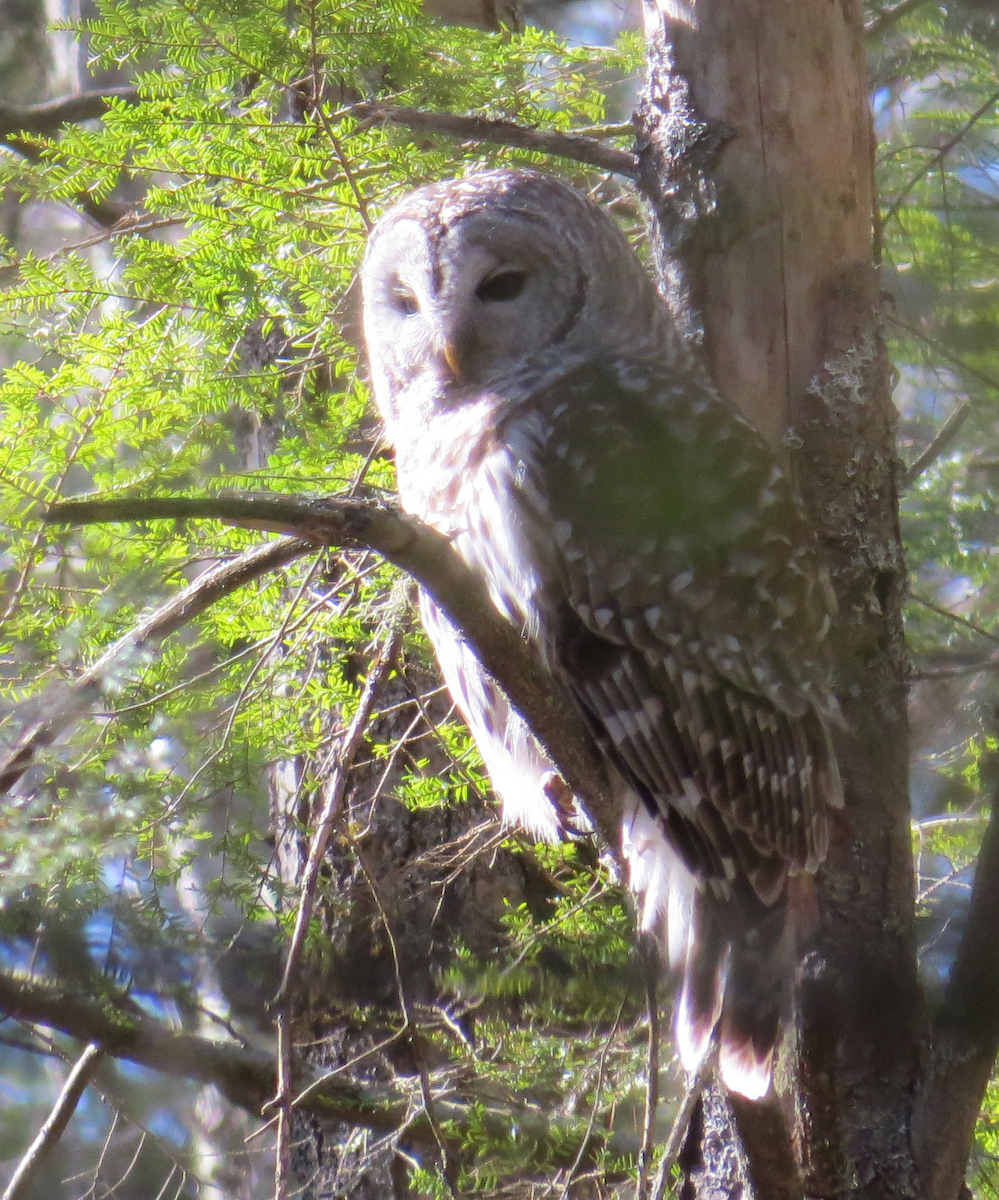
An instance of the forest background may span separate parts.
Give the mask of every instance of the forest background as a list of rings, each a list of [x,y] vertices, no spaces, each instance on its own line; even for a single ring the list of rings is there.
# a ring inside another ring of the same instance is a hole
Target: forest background
[[[650,1186],[686,1095],[668,1040],[668,997],[610,860],[593,838],[541,847],[498,825],[477,754],[440,689],[402,574],[365,549],[306,555],[221,523],[148,521],[57,532],[40,524],[41,507],[60,498],[192,494],[232,488],[293,494],[390,495],[393,483],[358,363],[354,278],[370,221],[413,185],[489,165],[527,164],[558,172],[607,205],[642,249],[644,217],[626,168],[644,53],[635,10],[596,2],[527,6],[521,30],[493,7],[478,30],[426,13],[418,3],[119,2],[57,12],[7,0],[0,4],[0,175],[4,240],[0,265],[0,484],[3,520],[0,670],[5,742],[58,717],[13,773],[0,827],[0,1179],[15,1172],[75,1061],[86,1085],[68,1126],[22,1196],[243,1197],[273,1195],[276,1149],[288,1195],[613,1196]],[[882,222],[883,327],[896,365],[911,665],[912,805],[922,976],[931,996],[947,982],[995,784],[999,589],[991,566],[999,527],[999,20],[984,2],[903,2],[865,6]],[[296,981],[290,1038],[328,1090],[324,1114],[301,1102],[283,1122],[260,1108],[277,1083],[273,1010],[316,816],[327,804],[335,817]],[[999,1092],[988,1090],[967,1180],[980,1196],[999,1183]],[[146,1021],[143,1053],[79,1056],[109,1017]]]

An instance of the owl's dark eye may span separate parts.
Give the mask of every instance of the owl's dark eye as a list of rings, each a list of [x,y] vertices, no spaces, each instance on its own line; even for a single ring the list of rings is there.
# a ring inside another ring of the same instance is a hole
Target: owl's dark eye
[[[394,310],[402,315],[409,316],[413,315],[419,311],[419,305],[415,296],[409,291],[400,289],[391,291],[390,302]]]
[[[519,270],[507,270],[494,275],[481,282],[475,290],[475,295],[478,300],[485,302],[501,302],[513,300],[521,294],[527,281],[528,276],[527,272]]]

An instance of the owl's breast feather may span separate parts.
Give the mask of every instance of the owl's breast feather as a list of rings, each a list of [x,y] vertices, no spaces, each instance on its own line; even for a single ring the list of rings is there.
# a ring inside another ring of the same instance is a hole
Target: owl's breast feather
[[[537,530],[526,528],[534,506],[523,504],[523,492],[531,487],[532,466],[507,440],[497,438],[495,413],[499,400],[485,395],[480,402],[437,415],[421,431],[417,442],[401,437],[397,454],[398,488],[403,507],[449,537],[464,561],[484,580],[496,609],[535,643],[541,643],[540,595],[543,584],[538,567]],[[407,453],[407,446],[415,446],[419,452]]]

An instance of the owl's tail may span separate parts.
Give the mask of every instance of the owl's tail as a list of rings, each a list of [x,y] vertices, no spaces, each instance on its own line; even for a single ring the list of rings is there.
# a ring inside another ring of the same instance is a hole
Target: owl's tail
[[[799,937],[799,917],[786,892],[769,907],[750,895],[722,900],[704,890],[695,895],[687,928],[670,929],[670,942],[683,941],[682,955],[673,961],[683,974],[675,1013],[677,1045],[684,1068],[691,1073],[700,1065],[717,1030],[719,1074],[726,1087],[752,1100],[765,1095],[771,1083],[774,1053],[780,1036],[782,1021],[789,1013]],[[676,914],[671,904],[670,918]]]
[[[782,1020],[788,1015],[800,944],[815,925],[814,887],[810,876],[786,877],[769,904],[762,900],[747,886],[733,888],[733,895],[723,898],[697,882],[662,837],[655,821],[645,819],[639,809],[625,827],[624,850],[630,864],[632,885],[643,897],[643,924],[650,929],[665,919],[670,964],[681,978],[675,1013],[676,1041],[682,1064],[689,1074],[697,1071],[717,1035],[720,1078],[728,1088],[750,1099],[760,1099],[769,1089]]]

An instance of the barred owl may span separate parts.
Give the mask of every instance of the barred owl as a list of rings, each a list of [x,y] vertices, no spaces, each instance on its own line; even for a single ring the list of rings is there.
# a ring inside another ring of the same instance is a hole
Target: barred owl
[[[717,1031],[720,1070],[726,1085],[752,1098],[765,1093],[796,962],[799,878],[815,871],[827,848],[827,811],[843,802],[829,731],[836,719],[823,645],[830,618],[830,593],[787,479],[761,436],[698,374],[646,272],[609,216],[572,188],[539,172],[502,169],[422,188],[391,209],[373,229],[363,267],[364,329],[375,396],[395,451],[402,506],[444,533],[486,583],[493,601],[573,695],[600,749],[621,811],[622,847],[646,926],[664,925],[670,960],[680,973],[675,1024],[679,1054],[688,1070],[699,1064]],[[452,695],[468,721],[507,817],[541,836],[559,835],[561,787],[554,767],[525,724],[429,596],[422,596],[422,616]]]

